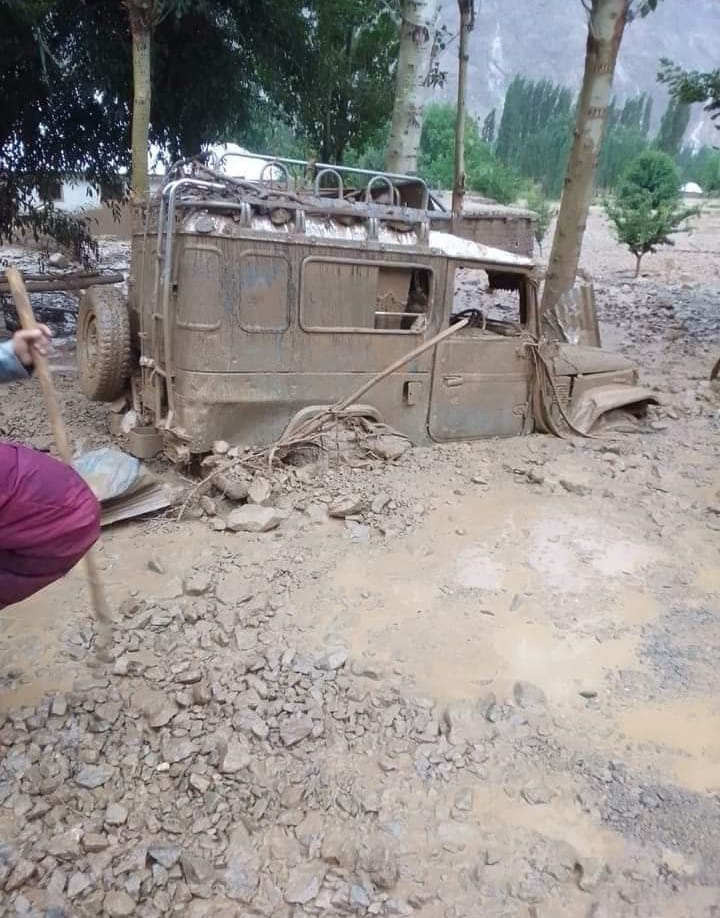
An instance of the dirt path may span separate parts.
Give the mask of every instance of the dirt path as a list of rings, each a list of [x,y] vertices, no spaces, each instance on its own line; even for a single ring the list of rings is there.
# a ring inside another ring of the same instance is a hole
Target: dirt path
[[[0,886],[6,890],[0,914],[250,916],[418,915],[424,918],[626,916],[713,916],[720,900],[720,555],[720,396],[704,380],[720,349],[720,218],[712,212],[678,250],[646,259],[649,277],[628,281],[631,258],[614,247],[598,214],[590,222],[586,265],[596,279],[606,341],[640,361],[643,378],[664,394],[651,432],[569,443],[541,437],[411,450],[397,464],[286,476],[276,499],[290,514],[278,531],[258,536],[211,531],[206,520],[178,524],[171,519],[118,526],[105,538],[101,558],[118,618],[118,659],[108,675],[87,667],[92,635],[80,573],[3,614],[0,625]],[[2,397],[5,436],[46,437],[37,392],[12,386]],[[83,402],[69,372],[61,380],[73,431],[89,445],[102,438],[102,409]],[[349,524],[326,516],[326,502],[352,493],[368,508]]]

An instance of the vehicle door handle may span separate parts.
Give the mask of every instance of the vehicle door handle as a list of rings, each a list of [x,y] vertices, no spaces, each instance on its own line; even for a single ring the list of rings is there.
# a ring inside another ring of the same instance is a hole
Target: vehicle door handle
[[[444,384],[449,388],[462,386],[464,383],[464,376],[448,376],[444,378]]]

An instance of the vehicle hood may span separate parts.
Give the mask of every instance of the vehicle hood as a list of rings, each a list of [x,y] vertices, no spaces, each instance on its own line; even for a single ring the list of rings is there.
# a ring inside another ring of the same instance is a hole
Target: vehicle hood
[[[631,370],[636,370],[635,364],[624,356],[597,348],[566,344],[558,344],[557,350],[552,359],[554,375],[561,376],[587,375],[595,373],[602,373]]]

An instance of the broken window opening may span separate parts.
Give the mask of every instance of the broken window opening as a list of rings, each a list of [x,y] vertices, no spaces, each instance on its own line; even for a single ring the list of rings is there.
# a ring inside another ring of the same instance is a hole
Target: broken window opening
[[[527,322],[526,289],[523,277],[517,274],[517,284],[514,283],[515,278],[505,274],[496,276],[482,269],[472,268],[455,268],[452,317],[467,313],[471,321],[470,329],[477,334],[495,337],[511,337],[521,335]],[[493,282],[502,283],[503,288],[511,286],[516,289],[503,289],[493,286]]]

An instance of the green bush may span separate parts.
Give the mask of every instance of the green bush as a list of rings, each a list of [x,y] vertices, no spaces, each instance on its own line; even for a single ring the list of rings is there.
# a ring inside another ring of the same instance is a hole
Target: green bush
[[[639,274],[642,257],[648,252],[655,252],[657,246],[675,244],[669,237],[690,216],[698,213],[698,208],[681,208],[680,203],[680,178],[676,164],[670,156],[657,150],[647,150],[627,165],[618,184],[615,197],[606,201],[606,211],[615,228],[618,240],[629,248],[636,258],[636,278]]]

